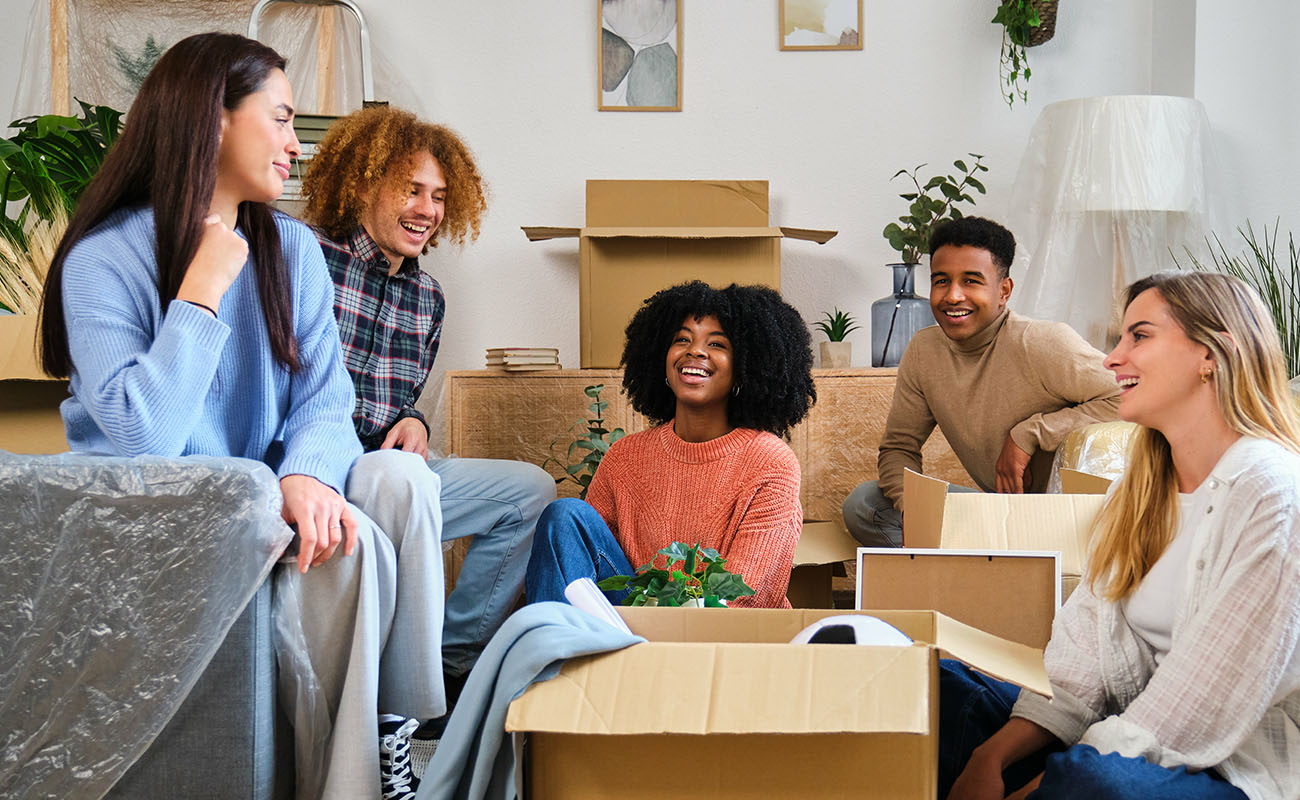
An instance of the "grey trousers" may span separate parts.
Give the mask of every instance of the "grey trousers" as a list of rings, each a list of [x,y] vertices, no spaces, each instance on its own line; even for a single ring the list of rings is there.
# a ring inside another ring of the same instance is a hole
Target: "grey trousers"
[[[366,454],[356,460],[347,480],[346,495],[360,524],[356,550],[350,558],[339,550],[331,560],[301,576],[292,565],[281,566],[283,583],[297,602],[309,668],[306,678],[302,666],[281,662],[281,700],[294,724],[299,799],[374,800],[380,797],[377,713],[384,712],[430,720],[446,712],[441,661],[444,589],[438,476],[416,455],[390,449]]]
[[[902,514],[880,488],[877,481],[867,481],[857,486],[844,501],[842,507],[844,521],[848,532],[864,546],[873,547],[903,547]],[[950,483],[948,492],[973,492],[978,490]]]

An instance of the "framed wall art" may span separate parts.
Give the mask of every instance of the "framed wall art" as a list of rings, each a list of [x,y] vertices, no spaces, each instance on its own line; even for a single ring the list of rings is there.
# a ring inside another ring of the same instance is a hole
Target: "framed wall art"
[[[784,51],[817,50],[862,50],[863,0],[778,0],[779,14],[780,49]]]
[[[597,0],[600,42],[598,57],[599,111],[681,111],[681,0]]]

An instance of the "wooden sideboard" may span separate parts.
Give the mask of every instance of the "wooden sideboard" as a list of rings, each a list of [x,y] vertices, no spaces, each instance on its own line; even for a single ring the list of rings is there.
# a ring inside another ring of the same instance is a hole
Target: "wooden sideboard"
[[[634,412],[621,392],[621,369],[588,369],[509,374],[490,370],[447,372],[446,439],[449,452],[464,457],[517,459],[541,465],[551,454],[569,464],[565,451],[577,432],[585,428],[590,401],[583,388],[597,383],[606,386],[600,398],[610,404],[605,414],[606,428],[622,427],[630,433],[648,427],[645,419]],[[897,369],[850,368],[813,370],[818,398],[807,419],[792,431],[790,443],[802,466],[801,499],[806,518],[832,520],[842,525],[841,502],[860,482],[876,478],[877,449],[892,399]],[[937,428],[923,449],[925,472],[957,484],[974,485]],[[560,485],[561,495],[576,496],[577,485],[567,481]],[[552,464],[549,469],[557,478],[563,472]]]

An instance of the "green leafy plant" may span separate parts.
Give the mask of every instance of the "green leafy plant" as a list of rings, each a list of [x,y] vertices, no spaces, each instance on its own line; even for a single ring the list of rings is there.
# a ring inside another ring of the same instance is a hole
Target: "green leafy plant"
[[[883,235],[892,248],[900,252],[905,263],[919,264],[921,254],[927,249],[932,227],[946,219],[958,219],[963,215],[957,204],[964,203],[975,204],[970,190],[985,194],[986,190],[982,182],[975,177],[976,173],[988,171],[988,167],[982,164],[983,155],[969,153],[974,160],[969,166],[964,160],[955,160],[952,165],[959,171],[960,179],[952,174],[933,176],[922,185],[917,173],[926,165],[922,164],[911,170],[901,169],[892,176],[891,181],[905,174],[914,184],[916,191],[898,195],[909,203],[908,212],[884,228]],[[936,189],[939,194],[931,196]]]
[[[1230,254],[1216,234],[1212,246],[1208,242],[1212,265],[1203,264],[1189,249],[1187,255],[1195,269],[1203,271],[1216,271],[1234,276],[1244,281],[1258,293],[1271,313],[1280,338],[1289,378],[1300,375],[1300,304],[1297,300],[1300,295],[1300,253],[1293,235],[1288,233],[1287,263],[1281,261],[1277,252],[1279,241],[1277,221],[1271,233],[1265,226],[1261,242],[1248,221],[1245,228],[1237,229],[1246,241],[1247,251],[1237,255]]]
[[[107,106],[93,106],[79,100],[81,116],[46,115],[27,117],[10,123],[19,132],[8,138],[0,138],[0,196],[7,204],[0,220],[0,232],[20,247],[24,246],[30,219],[54,220],[56,208],[70,215],[82,193],[101,165],[105,155],[120,133],[122,113]],[[10,206],[16,203],[16,214],[10,215]]]
[[[599,589],[610,591],[628,590],[624,605],[634,606],[653,605],[674,607],[683,605],[689,600],[697,600],[707,607],[723,606],[729,601],[756,593],[740,576],[725,569],[726,560],[714,549],[677,542],[658,551],[651,563],[638,568],[636,576],[614,576],[598,582]],[[654,563],[660,554],[666,558],[665,568],[657,568]]]
[[[1002,0],[991,22],[1003,25],[1003,32],[1000,61],[1000,75],[1003,97],[1011,108],[1017,98],[1023,103],[1027,101],[1027,84],[1032,73],[1027,58],[1027,48],[1031,45],[1030,38],[1033,30],[1042,24],[1040,9],[1044,4],[1057,2],[1055,0]]]
[[[571,433],[576,429],[582,429],[582,433],[567,446],[566,457],[571,459],[577,451],[586,451],[581,460],[568,465],[552,455],[544,460],[541,466],[545,468],[548,464],[554,464],[562,469],[565,474],[555,479],[557,484],[570,481],[580,485],[579,498],[585,499],[589,484],[609,447],[625,435],[623,428],[605,429],[603,415],[609,404],[599,398],[605,387],[602,383],[586,386],[583,393],[593,401],[588,407],[591,416],[587,419],[575,421],[566,432]],[[560,444],[558,438],[549,446],[552,451]]]
[[[842,312],[836,307],[833,314],[829,312],[824,312],[825,319],[814,323],[814,327],[818,328],[832,342],[842,342],[849,333],[859,328],[854,317],[846,312]]]

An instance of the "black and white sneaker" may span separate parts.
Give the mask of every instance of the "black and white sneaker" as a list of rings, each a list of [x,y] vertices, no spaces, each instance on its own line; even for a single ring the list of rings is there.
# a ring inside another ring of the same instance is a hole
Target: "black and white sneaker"
[[[384,800],[413,800],[420,781],[413,774],[411,760],[411,736],[419,728],[419,721],[413,718],[408,719],[391,715],[385,715],[380,718],[379,733],[381,796]]]

